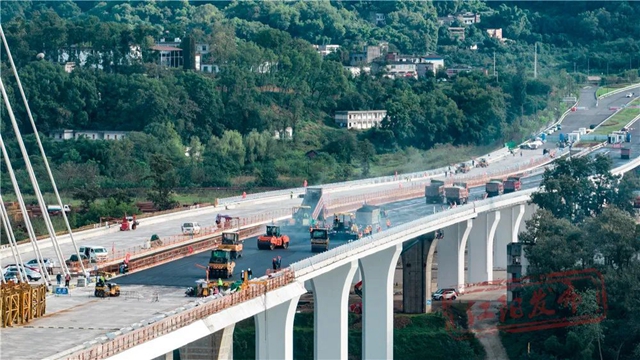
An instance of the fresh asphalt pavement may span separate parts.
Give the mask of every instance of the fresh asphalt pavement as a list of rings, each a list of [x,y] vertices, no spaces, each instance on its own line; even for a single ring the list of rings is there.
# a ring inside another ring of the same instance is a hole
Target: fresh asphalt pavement
[[[122,285],[134,284],[139,285],[184,286],[184,287],[193,286],[196,280],[205,278],[205,270],[195,265],[207,266],[211,252],[207,251],[165,264],[121,277],[115,281]],[[288,232],[290,239],[289,249],[257,250],[257,238],[253,237],[244,241],[244,253],[242,257],[237,259],[233,279],[238,280],[242,270],[252,269],[253,277],[259,277],[265,275],[267,269],[271,267],[273,257],[281,256],[283,269],[290,264],[314,255],[311,251],[308,231],[301,229],[298,233]],[[435,211],[443,211],[442,206],[426,205],[424,197],[422,197],[414,199],[392,203],[383,206],[392,225],[399,225],[431,214]],[[523,179],[523,189],[528,189],[537,186],[541,179],[541,175],[537,175]],[[484,191],[484,185],[471,189],[470,200],[476,200],[482,198]],[[330,249],[342,245],[345,241],[330,240]]]

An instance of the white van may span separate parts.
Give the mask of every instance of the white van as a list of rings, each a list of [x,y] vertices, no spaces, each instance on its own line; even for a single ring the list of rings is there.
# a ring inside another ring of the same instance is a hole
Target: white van
[[[182,233],[185,235],[195,235],[200,233],[201,229],[199,223],[195,222],[187,222],[182,224]]]
[[[94,258],[97,260],[107,260],[109,254],[106,248],[101,246],[83,246],[79,248],[79,252],[82,254],[86,255],[90,259]]]

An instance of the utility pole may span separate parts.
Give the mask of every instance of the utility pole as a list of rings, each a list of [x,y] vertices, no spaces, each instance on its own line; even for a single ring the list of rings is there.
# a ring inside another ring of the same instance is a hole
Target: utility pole
[[[538,42],[534,43],[534,79],[537,79],[537,43]]]

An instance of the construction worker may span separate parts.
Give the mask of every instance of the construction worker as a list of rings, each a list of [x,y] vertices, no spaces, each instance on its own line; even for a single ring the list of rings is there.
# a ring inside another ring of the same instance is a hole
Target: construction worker
[[[386,225],[389,229],[391,227],[391,223],[389,219],[387,219],[386,224]]]
[[[65,279],[65,287],[67,287],[68,289],[70,280],[71,279],[70,274],[66,274]]]
[[[281,269],[281,256],[278,256],[277,259],[277,269]]]
[[[277,259],[275,258],[273,258],[272,262],[273,270],[277,270]]]
[[[223,288],[223,284],[224,285],[220,277],[218,280],[218,288],[219,292],[222,292]]]
[[[59,285],[60,287],[62,280],[62,276],[60,272],[59,272],[56,277],[58,287]]]
[[[250,268],[249,267],[247,271],[248,277],[248,279],[251,280],[252,278],[252,272]]]
[[[293,196],[293,191],[291,191],[290,193],[290,197],[292,200]]]
[[[241,280],[244,281],[245,279],[245,273],[243,269],[241,272]]]

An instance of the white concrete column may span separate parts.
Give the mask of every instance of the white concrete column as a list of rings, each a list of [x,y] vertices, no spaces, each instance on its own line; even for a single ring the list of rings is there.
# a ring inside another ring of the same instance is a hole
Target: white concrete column
[[[295,313],[300,296],[297,297],[255,315],[256,333],[256,359],[265,360],[293,360],[293,326]]]
[[[314,359],[321,360],[348,359],[348,301],[352,278],[357,269],[357,261],[353,261],[314,278],[312,282],[314,297]]]
[[[438,274],[437,278],[438,288],[444,288],[453,287],[462,292],[464,291],[465,278],[464,266],[465,268],[465,249],[468,237],[473,226],[473,220],[469,219],[460,223],[455,224],[443,229],[444,237],[437,243]]]
[[[218,360],[233,360],[233,337],[235,326],[235,324],[228,326],[222,330],[222,336],[220,342],[218,354]]]
[[[501,220],[498,227],[493,249],[494,268],[501,269],[506,269],[507,263],[507,246],[509,243],[517,241],[517,236],[525,211],[525,205],[522,204],[500,210],[501,214]]]
[[[368,256],[359,260],[360,268],[362,274],[363,284],[362,352],[362,359],[393,359],[393,283],[396,265],[402,250],[402,243],[392,247]]]
[[[475,283],[493,280],[493,250],[494,236],[501,217],[500,211],[480,213],[477,218],[473,221],[473,230],[469,236],[468,265],[468,283]]]
[[[167,353],[166,352],[164,359],[165,360],[173,360],[174,358],[174,352],[172,351]]]

